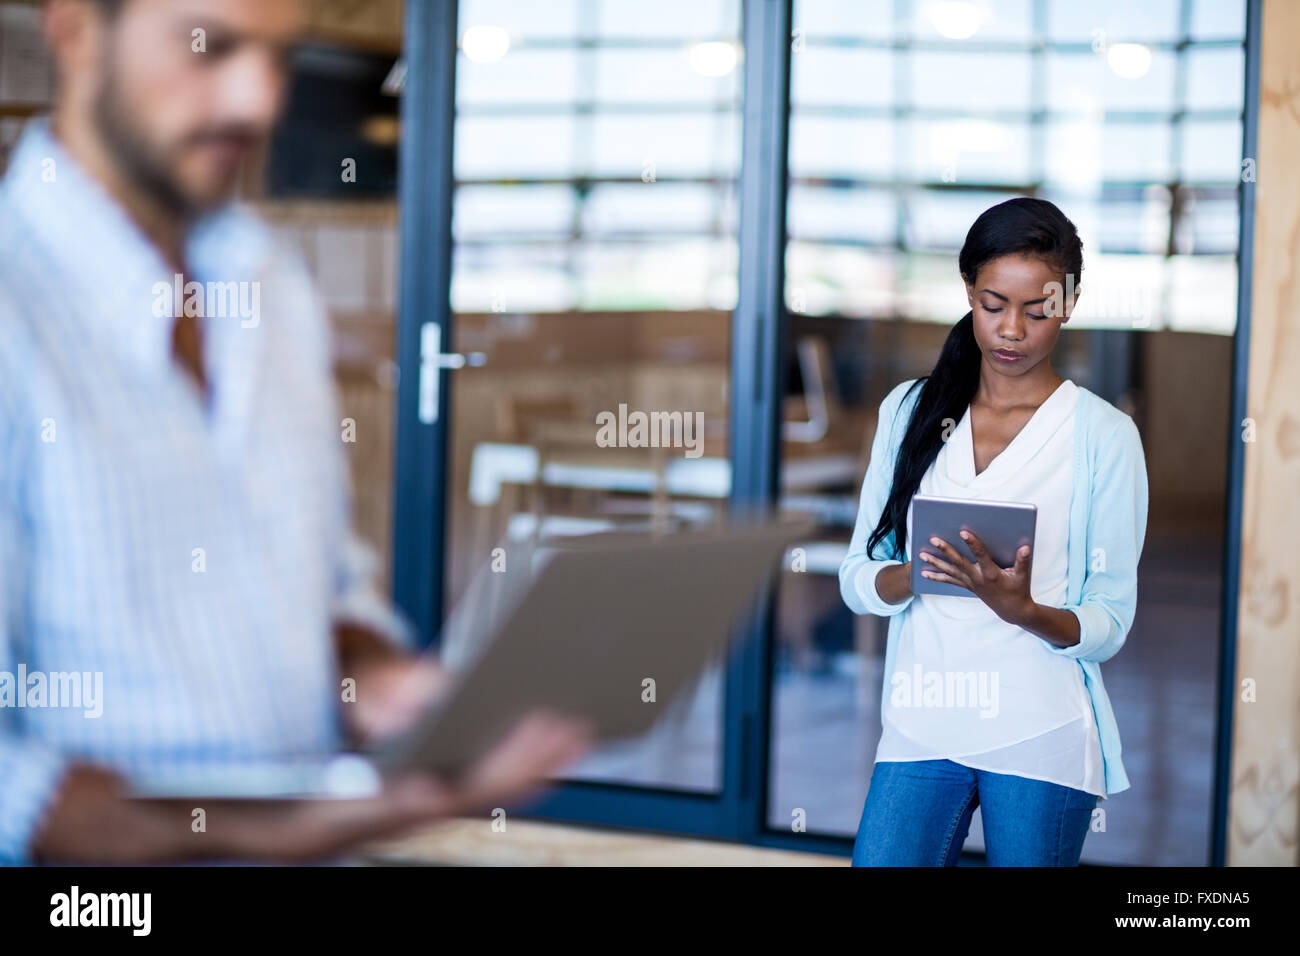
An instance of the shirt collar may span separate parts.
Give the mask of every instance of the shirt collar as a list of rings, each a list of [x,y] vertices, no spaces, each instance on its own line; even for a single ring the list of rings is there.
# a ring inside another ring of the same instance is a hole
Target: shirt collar
[[[173,314],[155,315],[160,283],[174,289],[174,270],[104,187],[91,177],[52,134],[47,120],[30,121],[16,149],[0,188],[4,204],[21,216],[32,238],[44,246],[88,308],[79,311],[112,343],[148,369],[158,372],[172,369],[171,341]],[[191,231],[185,243],[186,280],[204,282],[256,282],[270,254],[270,231],[250,213],[231,202],[205,217]],[[238,317],[216,321],[240,323]]]

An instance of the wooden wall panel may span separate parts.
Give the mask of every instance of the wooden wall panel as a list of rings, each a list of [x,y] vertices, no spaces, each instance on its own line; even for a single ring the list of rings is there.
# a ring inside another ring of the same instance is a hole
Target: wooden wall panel
[[[1300,817],[1300,574],[1300,348],[1300,136],[1300,4],[1290,0],[1264,0],[1263,13],[1253,271],[1248,413],[1255,423],[1255,441],[1246,444],[1236,694],[1227,862],[1233,865],[1297,865],[1297,822]],[[1254,681],[1256,701],[1242,701],[1242,681]]]
[[[403,21],[403,0],[308,0],[308,30],[314,37],[331,42],[396,54],[400,52]]]

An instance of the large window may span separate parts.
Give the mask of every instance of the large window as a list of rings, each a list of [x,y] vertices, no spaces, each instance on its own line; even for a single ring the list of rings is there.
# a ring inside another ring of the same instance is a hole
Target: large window
[[[460,11],[461,43],[457,74],[455,253],[453,305],[459,312],[512,313],[618,310],[674,311],[733,308],[736,300],[736,179],[739,167],[739,0],[674,0],[652,4],[558,0],[542,4],[463,0]]]
[[[1049,0],[968,3],[804,0],[796,3],[792,88],[787,299],[792,311],[809,315],[899,316],[948,323],[961,284],[951,260],[978,211],[1015,193],[1043,196],[1067,209],[1085,237],[1087,294],[1080,303],[1077,326],[1192,330],[1231,334],[1235,326],[1237,194],[1240,179],[1244,64],[1244,4],[1217,0],[1077,3]]]

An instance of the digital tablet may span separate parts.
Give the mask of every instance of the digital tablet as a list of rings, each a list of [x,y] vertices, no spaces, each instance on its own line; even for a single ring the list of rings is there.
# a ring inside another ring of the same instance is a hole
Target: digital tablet
[[[921,571],[933,567],[918,556],[923,552],[943,558],[943,553],[929,543],[931,537],[940,537],[969,560],[974,561],[974,556],[958,532],[968,530],[978,537],[999,567],[1008,568],[1014,564],[1016,552],[1023,545],[1033,545],[1036,523],[1036,506],[1032,504],[917,495],[913,498],[911,522],[911,587],[914,594],[974,598],[970,591],[959,586],[922,577]],[[1031,569],[1034,554],[1030,552]]]

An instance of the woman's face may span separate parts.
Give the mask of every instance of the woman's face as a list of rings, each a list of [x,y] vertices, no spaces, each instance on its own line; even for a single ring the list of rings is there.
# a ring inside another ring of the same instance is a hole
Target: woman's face
[[[994,373],[1017,377],[1027,374],[1048,357],[1057,340],[1061,326],[1067,321],[1075,302],[1066,297],[1062,273],[1041,259],[1015,255],[995,259],[981,266],[973,283],[965,283],[972,312],[975,338],[981,350],[985,369]]]

